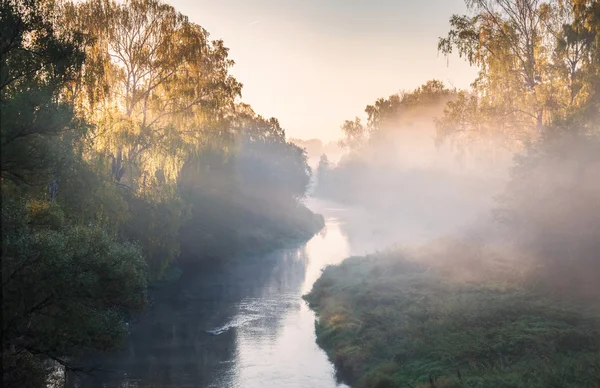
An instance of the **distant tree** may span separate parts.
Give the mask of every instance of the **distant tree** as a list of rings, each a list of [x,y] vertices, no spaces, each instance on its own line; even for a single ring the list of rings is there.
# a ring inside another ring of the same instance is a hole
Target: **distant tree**
[[[356,117],[353,121],[351,120],[347,120],[342,124],[341,129],[346,138],[340,141],[340,146],[343,147],[348,148],[351,150],[357,150],[361,148],[368,140],[368,130],[366,126],[364,126],[360,118]]]
[[[396,131],[402,131],[417,116],[422,118],[424,114],[423,109],[436,108],[441,111],[441,107],[456,96],[456,92],[447,88],[440,80],[431,80],[414,90],[392,95],[387,98],[379,98],[373,105],[369,105],[364,109],[367,116],[366,124],[358,117],[353,120],[346,120],[341,128],[346,138],[340,142],[341,146],[348,148],[355,153],[373,141],[382,138],[385,134]],[[425,119],[433,119],[433,112],[431,117]]]
[[[298,146],[286,140],[285,133],[276,118],[265,119],[253,112],[240,114],[236,125],[238,152],[236,157],[237,173],[243,188],[249,192],[259,191],[273,198],[298,200],[304,197],[310,181],[311,169],[308,165],[306,151]]]
[[[331,165],[328,158],[326,154],[322,154],[324,155],[321,155],[317,169],[317,184],[320,186],[325,183],[328,174],[331,168]]]
[[[275,118],[267,119],[256,114],[247,104],[239,104],[230,123],[235,142],[229,148],[208,147],[198,154],[190,157],[184,166],[178,184],[185,202],[190,204],[190,216],[180,233],[182,249],[182,260],[197,259],[210,259],[221,262],[241,251],[264,250],[277,245],[284,241],[308,238],[322,226],[322,221],[301,204],[301,200],[306,194],[311,175],[305,150],[287,140],[284,130]]]
[[[367,123],[370,133],[376,133],[403,120],[405,116],[409,114],[417,108],[423,108],[438,105],[442,105],[453,97],[454,91],[447,88],[441,81],[435,80],[430,80],[413,91],[391,95],[388,99],[380,98],[372,105],[368,105],[365,110],[368,116]]]

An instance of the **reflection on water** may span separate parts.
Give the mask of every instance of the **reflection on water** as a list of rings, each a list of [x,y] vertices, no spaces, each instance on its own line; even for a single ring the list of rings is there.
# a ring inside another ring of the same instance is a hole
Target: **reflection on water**
[[[69,385],[73,387],[262,387],[329,387],[344,386],[336,383],[333,366],[329,363],[325,354],[315,343],[314,316],[300,296],[308,292],[326,265],[338,263],[353,252],[344,231],[346,210],[312,199],[308,206],[326,217],[326,228],[308,242],[296,249],[281,250],[267,256],[248,260],[227,270],[216,273],[188,273],[174,289],[156,296],[153,305],[142,319],[130,327],[131,334],[124,349],[118,353],[92,361],[98,367],[94,375],[85,377],[69,376]]]
[[[106,387],[262,387],[301,387],[332,388],[338,386],[335,380],[333,367],[328,361],[324,352],[316,345],[314,331],[314,314],[300,297],[309,291],[325,266],[338,263],[350,255],[360,255],[390,246],[399,238],[406,242],[417,242],[431,236],[433,231],[427,225],[408,220],[401,214],[374,215],[359,209],[348,209],[332,203],[311,199],[307,206],[326,217],[326,227],[308,242],[295,249],[280,250],[269,255],[246,260],[226,270],[211,273],[188,271],[173,289],[162,291],[154,299],[154,304],[139,322],[131,325],[131,334],[123,351],[92,362],[99,367],[92,377],[70,376],[69,386],[85,388]]]
[[[324,352],[316,345],[314,331],[314,314],[300,297],[309,291],[325,266],[338,263],[349,255],[361,255],[392,245],[398,237],[404,241],[417,242],[431,234],[426,225],[419,227],[413,222],[406,222],[401,214],[388,214],[381,218],[358,209],[348,209],[332,203],[311,199],[307,206],[326,217],[326,227],[309,241],[296,249],[280,250],[269,255],[246,260],[224,271],[210,272],[187,272],[184,277],[173,289],[161,291],[146,316],[130,327],[131,334],[123,351],[91,362],[98,367],[94,375],[85,377],[69,376],[70,387],[92,388],[101,387],[218,387],[304,387],[329,388],[344,386],[335,382],[333,367],[328,361]]]

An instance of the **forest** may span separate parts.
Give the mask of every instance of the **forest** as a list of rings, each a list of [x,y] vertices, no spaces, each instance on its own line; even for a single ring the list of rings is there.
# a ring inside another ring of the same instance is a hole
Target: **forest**
[[[77,359],[91,352],[105,352],[118,348],[127,334],[127,321],[148,306],[148,287],[174,279],[191,267],[220,267],[235,256],[248,255],[308,239],[322,227],[324,221],[301,203],[312,177],[305,150],[289,142],[277,119],[260,116],[240,100],[243,85],[229,73],[233,63],[222,40],[211,40],[208,32],[160,0],[99,1],[2,0],[0,13],[1,69],[2,269],[2,343],[3,387],[46,387],[57,367],[78,372]]]
[[[318,195],[400,217],[429,229],[428,239],[417,246],[407,246],[345,260],[341,265],[328,267],[306,298],[319,315],[316,327],[318,341],[336,366],[341,379],[357,387],[600,387],[600,244],[600,2],[587,0],[553,1],[466,0],[468,14],[451,16],[448,35],[439,39],[438,51],[444,55],[457,54],[480,70],[469,90],[453,89],[434,79],[415,90],[379,99],[365,109],[366,116],[343,122],[345,156],[335,165],[323,154],[316,173]]]

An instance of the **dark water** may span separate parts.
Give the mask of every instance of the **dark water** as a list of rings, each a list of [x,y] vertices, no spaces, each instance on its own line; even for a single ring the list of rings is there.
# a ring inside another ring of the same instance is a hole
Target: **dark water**
[[[153,305],[140,321],[130,325],[130,336],[123,351],[95,361],[99,369],[91,376],[76,378],[71,375],[69,385],[82,388],[97,387],[252,387],[268,388],[303,387],[328,388],[345,386],[336,382],[334,369],[323,351],[315,343],[314,325],[315,315],[300,297],[309,291],[325,266],[337,263],[350,255],[363,254],[393,243],[392,236],[398,236],[398,228],[377,223],[369,218],[369,214],[348,210],[334,204],[316,200],[308,200],[308,206],[326,217],[326,227],[308,242],[296,248],[280,250],[264,257],[256,258],[217,273],[200,272],[186,275],[174,289],[156,297]]]

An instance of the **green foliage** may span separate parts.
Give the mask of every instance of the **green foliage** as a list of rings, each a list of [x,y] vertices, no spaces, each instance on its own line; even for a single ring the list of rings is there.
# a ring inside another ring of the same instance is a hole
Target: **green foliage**
[[[1,5],[0,16],[2,21],[1,36],[1,46],[2,54],[0,76],[0,88],[3,94],[3,98],[8,98],[27,89],[34,80],[38,85],[54,88],[63,84],[72,78],[82,65],[84,57],[81,50],[82,36],[77,30],[66,31],[58,34],[55,23],[56,13],[54,1],[17,0],[4,0]]]
[[[187,217],[187,206],[178,196],[158,201],[147,201],[128,194],[127,199],[129,218],[120,230],[121,236],[130,241],[136,241],[142,248],[142,252],[148,264],[150,278],[154,280],[161,278],[169,264],[173,263],[179,254],[179,232]]]
[[[227,71],[233,64],[222,41],[210,41],[208,32],[165,3],[154,0],[68,2],[3,0],[0,9],[1,154],[2,170],[3,381],[6,386],[45,386],[57,364],[76,369],[75,360],[90,351],[108,351],[117,348],[126,334],[124,322],[146,305],[146,282],[172,281],[181,276],[182,269],[171,265],[178,259],[182,240],[190,257],[213,257],[220,261],[237,253],[272,249],[290,240],[308,239],[324,222],[298,202],[304,195],[311,177],[304,150],[286,141],[284,131],[275,118],[265,120],[243,104],[239,113],[233,105],[242,87]],[[188,167],[180,188],[176,183],[185,161]],[[180,233],[185,222],[194,235]],[[212,167],[217,174],[203,174]]]
[[[77,33],[60,35],[56,34],[53,23],[52,2],[22,1],[3,0],[0,9],[1,36],[0,88],[1,162],[2,178],[21,183],[46,185],[54,173],[73,160],[72,142],[82,135],[84,126],[74,117],[73,106],[59,99],[62,89],[82,65],[81,39]]]
[[[72,223],[85,225],[94,224],[111,233],[115,233],[122,229],[124,225],[132,216],[127,200],[129,191],[114,184],[108,168],[100,163],[87,162],[79,158],[55,175],[58,186],[56,200]]]
[[[112,349],[119,345],[125,334],[123,322],[125,315],[142,309],[145,305],[146,271],[144,261],[137,246],[120,242],[95,225],[106,223],[113,225],[117,217],[105,208],[113,190],[97,190],[108,186],[81,158],[81,147],[86,126],[75,114],[74,106],[63,97],[64,88],[81,68],[83,61],[81,34],[75,30],[55,29],[56,7],[52,1],[3,1],[0,8],[2,53],[1,74],[2,234],[2,333],[3,381],[5,386],[44,386],[56,363],[71,367],[72,358],[86,351]]]
[[[7,198],[2,199],[2,281],[3,309],[2,314],[3,376],[5,384],[16,386],[32,383],[39,374],[47,365],[46,360],[53,360],[66,366],[71,366],[72,358],[90,350],[110,350],[119,345],[126,334],[124,323],[125,314],[140,311],[146,304],[146,266],[139,249],[132,244],[119,243],[98,228],[68,225],[62,212],[57,205],[44,202],[31,202],[27,204]]]
[[[457,282],[451,277],[443,277],[434,268],[406,259],[402,252],[384,255],[350,258],[337,267],[328,267],[306,298],[319,315],[317,326],[317,338],[334,362],[341,376],[357,387],[591,387],[596,387],[600,378],[600,314],[579,303],[548,298],[518,284],[501,285],[490,282],[467,283]]]

